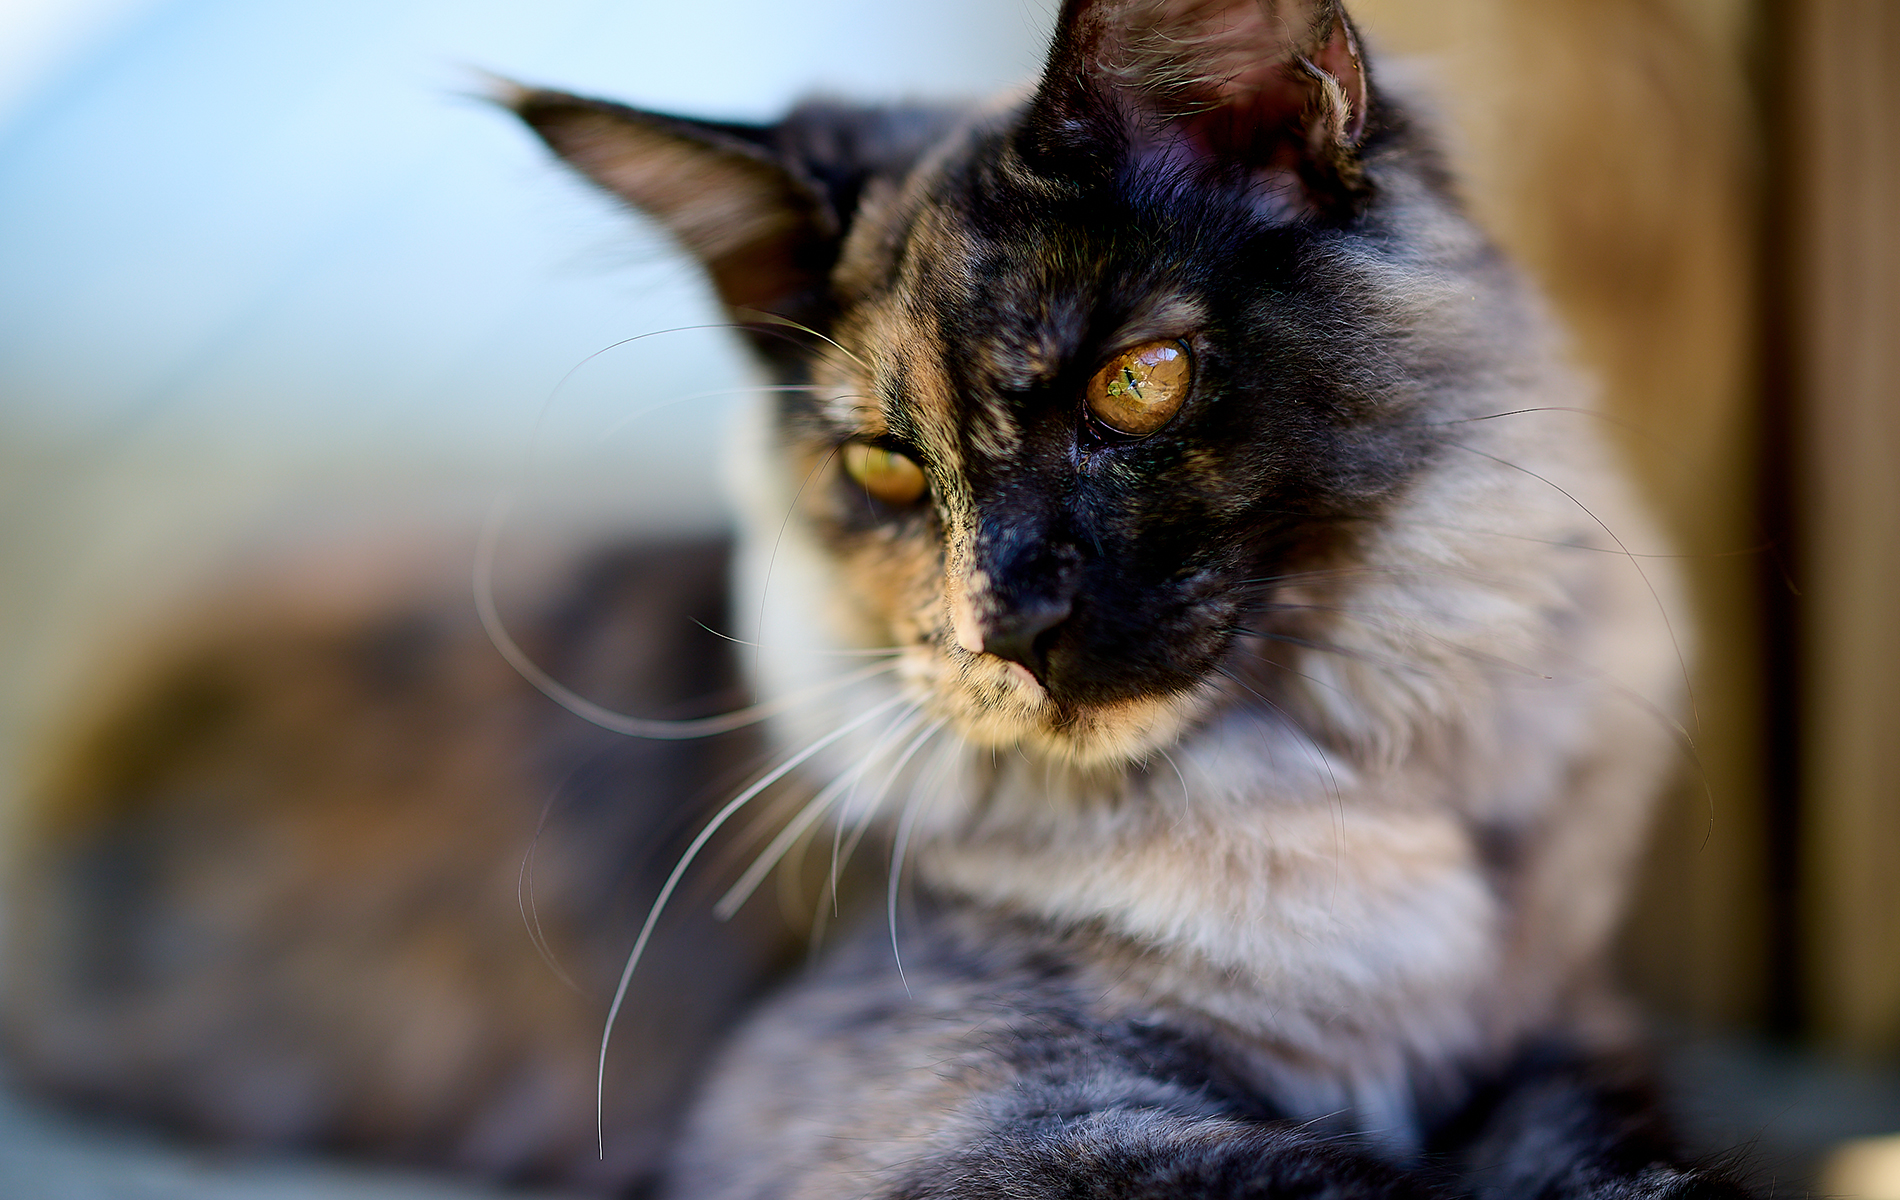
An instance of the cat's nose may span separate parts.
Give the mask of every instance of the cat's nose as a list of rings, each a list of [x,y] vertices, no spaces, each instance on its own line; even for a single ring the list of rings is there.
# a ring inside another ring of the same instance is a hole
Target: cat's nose
[[[1047,666],[1049,645],[1053,638],[1047,636],[1070,617],[1073,607],[1072,600],[1065,597],[1032,601],[1015,607],[986,621],[982,633],[983,652],[1020,664],[1031,672],[1040,684],[1047,685]]]

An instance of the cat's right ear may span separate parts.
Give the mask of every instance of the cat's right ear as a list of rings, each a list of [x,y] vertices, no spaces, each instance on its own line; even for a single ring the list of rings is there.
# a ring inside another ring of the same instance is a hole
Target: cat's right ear
[[[1366,134],[1371,91],[1356,32],[1337,0],[1065,0],[1044,76],[1028,112],[1018,150],[1032,169],[1087,181],[1133,168],[1190,182],[1247,180],[1265,213],[1283,217],[1350,213],[1367,194],[1358,151]]]
[[[561,158],[605,190],[660,222],[703,264],[722,299],[729,307],[795,315],[805,312],[815,292],[821,290],[835,253],[841,223],[820,187],[770,150],[768,128],[697,121],[569,94],[502,84],[497,98],[521,117]]]

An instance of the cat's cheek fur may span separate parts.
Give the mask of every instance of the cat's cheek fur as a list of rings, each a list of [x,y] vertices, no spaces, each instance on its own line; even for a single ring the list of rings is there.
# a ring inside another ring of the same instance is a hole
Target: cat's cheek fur
[[[1213,680],[1180,692],[1062,708],[1052,703],[1044,689],[1019,665],[965,648],[957,632],[957,611],[971,572],[956,565],[969,560],[967,532],[951,513],[946,534],[920,513],[895,514],[888,524],[839,533],[838,507],[870,503],[847,483],[834,488],[835,452],[815,446],[787,453],[788,435],[770,411],[750,413],[732,444],[734,456],[728,475],[750,529],[773,531],[769,539],[754,537],[741,546],[735,624],[742,629],[764,618],[756,637],[763,688],[781,695],[807,691],[862,664],[852,652],[885,649],[897,651],[896,692],[930,718],[943,718],[960,739],[979,749],[1023,752],[1083,770],[1123,768],[1144,761],[1170,744],[1227,689]],[[792,746],[816,741],[863,709],[865,700],[892,696],[889,682],[877,681],[840,693],[835,702],[819,700],[780,720]],[[875,731],[845,740],[822,761],[836,766],[861,759],[875,745]],[[802,598],[827,594],[829,603],[802,602]]]

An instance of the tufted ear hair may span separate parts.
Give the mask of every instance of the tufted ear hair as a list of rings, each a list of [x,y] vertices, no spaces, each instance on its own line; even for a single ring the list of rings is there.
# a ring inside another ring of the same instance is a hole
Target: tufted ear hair
[[[864,106],[821,99],[805,101],[772,125],[717,122],[654,113],[607,101],[495,82],[495,97],[514,111],[563,159],[600,187],[658,221],[702,264],[728,308],[775,314],[822,333],[835,317],[830,277],[865,190],[874,179],[901,180],[923,153],[962,118],[958,109],[924,105]],[[804,366],[806,342],[755,324],[748,332],[753,348],[774,366],[797,374]]]
[[[701,121],[639,110],[620,104],[547,90],[512,88],[501,98],[562,158],[597,185],[660,222],[705,268],[727,306],[792,314],[810,306],[812,291],[821,289],[835,256],[841,222],[822,186],[796,163],[773,152],[772,127]]]
[[[1066,0],[1047,66],[1019,141],[1019,151],[1031,168],[1085,180],[1127,170],[1171,170],[1198,181],[1244,180],[1263,214],[1285,220],[1317,212],[1338,215],[1355,209],[1366,189],[1358,151],[1368,126],[1370,89],[1355,30],[1337,0]]]

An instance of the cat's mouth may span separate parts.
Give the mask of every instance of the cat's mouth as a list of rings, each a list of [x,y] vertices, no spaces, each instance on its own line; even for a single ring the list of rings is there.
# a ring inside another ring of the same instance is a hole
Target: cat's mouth
[[[991,654],[966,650],[950,635],[925,640],[906,656],[901,676],[929,710],[946,719],[970,743],[992,749],[1017,751],[1086,768],[1121,767],[1141,762],[1177,741],[1187,726],[1206,710],[1215,692],[1211,686],[1164,694],[1093,700],[1057,697],[1024,665]]]

